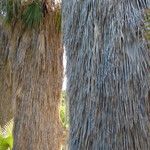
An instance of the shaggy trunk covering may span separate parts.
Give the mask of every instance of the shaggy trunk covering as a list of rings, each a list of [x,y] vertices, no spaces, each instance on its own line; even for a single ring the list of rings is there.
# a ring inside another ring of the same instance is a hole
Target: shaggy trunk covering
[[[70,122],[70,134],[69,149],[72,150],[150,150],[150,67],[150,51],[144,37],[144,9],[148,9],[150,5],[150,0],[67,0],[63,0],[63,24],[64,40],[67,56],[67,73],[68,83],[67,88],[69,100]]]
[[[0,23],[0,126],[3,126],[9,121],[13,118],[13,110],[11,98],[12,96],[12,78],[11,67],[8,58],[9,53],[8,44],[9,40],[9,36],[8,31],[7,33],[4,27],[3,28],[1,21]]]
[[[55,3],[50,0],[46,0],[48,1],[43,1],[43,8],[44,14],[42,22],[38,29],[29,29],[24,26],[20,20],[15,20],[12,27],[11,39],[9,43],[9,59],[11,64],[13,75],[13,95],[12,99],[14,106],[14,145],[13,150],[60,150],[61,144],[64,137],[64,131],[61,124],[60,119],[59,113],[60,97],[62,85],[63,71],[63,49],[61,45],[61,35],[57,28],[57,22],[56,18],[57,13],[57,9],[61,9],[59,7],[55,7]]]

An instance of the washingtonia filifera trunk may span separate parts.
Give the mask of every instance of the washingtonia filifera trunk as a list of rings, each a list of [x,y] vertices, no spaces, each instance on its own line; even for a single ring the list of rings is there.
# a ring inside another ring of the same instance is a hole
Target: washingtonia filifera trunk
[[[2,25],[1,21],[0,24],[0,126],[3,126],[9,121],[13,118],[13,111],[11,98],[12,96],[12,80],[11,67],[8,58],[9,51],[8,46],[9,38],[9,34]]]
[[[63,0],[63,25],[64,39],[67,56],[67,68],[69,107],[70,115],[70,136],[69,149],[73,150],[150,150],[150,66],[150,52],[147,43],[144,39],[144,23],[143,16],[144,10],[149,8],[150,0],[79,0]]]
[[[60,97],[62,84],[63,72],[62,58],[63,54],[63,50],[61,44],[61,35],[56,26],[56,14],[58,7],[51,9],[50,0],[43,7],[44,15],[40,27],[35,29],[25,27],[20,20],[15,20],[15,25],[13,29],[9,47],[10,51],[9,55],[9,59],[11,63],[13,74],[13,92],[14,114],[14,143],[13,150],[60,150],[61,145],[63,138],[63,129],[60,120],[59,113]]]

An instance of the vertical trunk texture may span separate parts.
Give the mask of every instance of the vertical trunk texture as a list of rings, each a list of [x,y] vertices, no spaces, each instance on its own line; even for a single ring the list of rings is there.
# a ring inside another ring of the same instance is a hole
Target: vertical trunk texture
[[[12,65],[13,75],[13,97],[15,118],[14,121],[14,150],[59,150],[63,133],[59,116],[59,112],[60,96],[62,84],[63,70],[63,61],[62,63],[63,50],[61,46],[61,42],[60,33],[56,28],[56,11],[53,9],[52,11],[46,12],[41,27],[37,30],[32,30],[23,28],[21,23],[17,21],[13,30],[12,36],[10,44],[10,51],[9,58]]]
[[[149,7],[150,0],[79,0],[63,0],[63,22],[64,39],[67,56],[67,65],[68,91],[70,115],[70,150],[150,150],[150,67],[150,51],[144,39],[143,11]]]
[[[9,41],[7,32],[6,32],[1,23],[0,24],[0,126],[3,126],[9,121],[13,118],[13,111],[11,98],[12,94],[12,86],[11,73],[11,69],[10,64],[8,60],[8,56],[9,52],[7,47],[8,45],[8,41]]]

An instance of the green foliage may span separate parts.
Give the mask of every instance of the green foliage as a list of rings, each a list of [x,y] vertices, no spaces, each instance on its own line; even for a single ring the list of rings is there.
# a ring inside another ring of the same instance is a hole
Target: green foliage
[[[13,17],[13,1],[11,0],[7,0],[6,9],[6,22],[9,23],[12,21]]]
[[[12,120],[6,124],[4,128],[1,128],[0,126],[0,150],[12,150],[13,146],[13,137],[12,133],[13,125],[13,121]]]
[[[43,16],[43,14],[41,4],[39,1],[34,1],[30,4],[29,4],[23,12],[22,17],[23,23],[24,23],[26,27],[31,28],[37,28],[40,24],[42,20]]]
[[[67,113],[67,109],[66,104],[67,106],[66,99],[67,101],[67,96],[65,91],[63,91],[61,95],[61,101],[60,112],[60,116],[62,123],[65,128],[68,128],[69,124],[69,122],[68,119],[69,121]]]
[[[41,3],[39,0],[35,0],[31,3],[26,5],[26,3],[24,7],[24,8],[19,6],[21,6],[21,1],[19,0],[6,0],[7,4],[6,2],[6,12],[5,10],[6,18],[5,16],[6,23],[12,23],[15,19],[19,19],[22,20],[24,25],[29,28],[35,28],[39,26],[42,20],[43,16],[42,4]]]
[[[47,5],[41,2],[43,1],[39,0],[29,1],[29,2],[18,0],[6,0],[5,3],[0,2],[0,15],[4,17],[6,21],[7,24],[12,25],[15,21],[19,22],[21,21],[23,26],[24,26],[29,29],[37,29],[41,24],[44,19],[45,13],[48,13],[48,11],[42,9],[48,9],[44,7],[43,6]],[[50,20],[53,25],[53,22],[55,27],[58,34],[61,30],[61,9],[58,7],[53,11],[51,17],[52,17],[52,21],[50,18]],[[53,20],[54,18],[54,22]]]

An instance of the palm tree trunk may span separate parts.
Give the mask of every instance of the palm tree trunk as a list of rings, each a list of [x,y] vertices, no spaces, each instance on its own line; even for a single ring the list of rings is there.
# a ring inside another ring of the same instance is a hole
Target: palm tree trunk
[[[3,27],[1,21],[0,24],[0,126],[3,126],[9,121],[13,118],[13,111],[11,98],[12,94],[12,79],[10,63],[9,64],[8,58],[9,52],[7,48],[9,40],[8,35],[8,34]]]
[[[60,120],[59,116],[59,112],[60,96],[62,84],[63,72],[63,61],[62,63],[63,50],[61,46],[61,42],[60,33],[56,28],[56,24],[55,20],[56,12],[54,11],[46,12],[46,13],[43,19],[42,25],[38,30],[34,30],[23,28],[22,24],[19,20],[15,23],[10,44],[10,51],[9,58],[12,65],[13,75],[13,100],[15,109],[14,130],[14,150],[59,150],[61,145],[61,141],[63,137],[63,131]]]
[[[84,0],[80,1],[68,0],[63,0],[63,25],[64,39],[67,56],[67,64],[68,92],[70,115],[70,150],[150,150],[150,105],[149,100],[150,96],[150,52],[144,39],[143,14],[143,8],[145,9],[148,5],[149,1],[147,0],[97,0]]]

